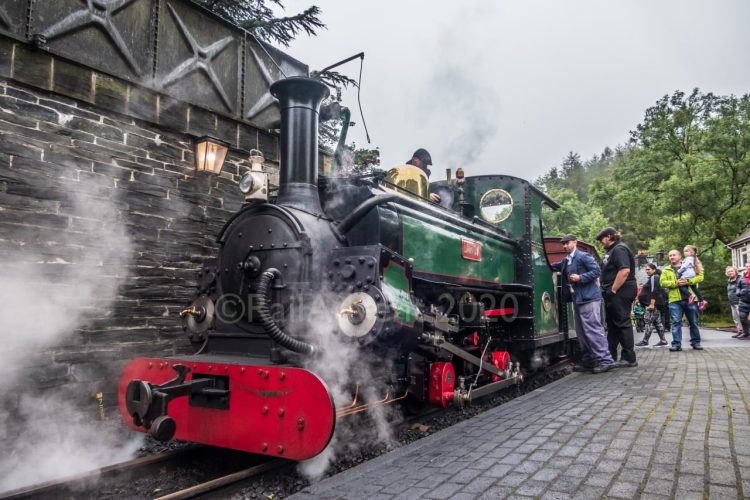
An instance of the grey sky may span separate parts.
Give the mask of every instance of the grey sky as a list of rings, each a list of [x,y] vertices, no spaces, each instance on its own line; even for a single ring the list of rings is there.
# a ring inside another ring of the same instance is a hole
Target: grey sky
[[[625,143],[629,132],[643,119],[644,111],[662,96],[679,89],[689,93],[695,86],[706,92],[741,95],[750,91],[750,2],[746,0],[633,0],[629,1],[575,0],[452,1],[404,0],[397,1],[285,0],[288,15],[318,4],[328,28],[315,37],[300,36],[287,52],[317,70],[362,50],[366,53],[361,96],[373,147],[380,146],[383,168],[406,161],[418,146],[430,150],[434,162],[433,180],[444,177],[444,168],[463,167],[468,175],[501,173],[532,180],[560,162],[571,149],[587,159],[606,147]],[[344,98],[358,124],[349,133],[359,146],[366,145],[356,104],[356,92],[348,92]],[[339,69],[355,79],[358,75],[358,63],[353,62]]]

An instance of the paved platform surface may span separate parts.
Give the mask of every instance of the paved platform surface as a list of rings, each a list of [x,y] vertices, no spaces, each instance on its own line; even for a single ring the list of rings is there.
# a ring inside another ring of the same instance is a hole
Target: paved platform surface
[[[750,498],[750,342],[731,339],[731,333],[702,329],[704,351],[685,350],[671,354],[666,348],[638,348],[637,354],[640,367],[616,370],[597,375],[576,373],[462,423],[315,484],[290,498],[296,499],[407,499],[540,498],[544,499],[631,498],[717,499]]]

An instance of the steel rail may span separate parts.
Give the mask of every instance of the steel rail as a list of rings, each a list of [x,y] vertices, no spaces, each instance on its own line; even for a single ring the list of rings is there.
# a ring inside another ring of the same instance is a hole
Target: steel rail
[[[202,483],[156,498],[156,500],[178,500],[191,498],[232,485],[249,478],[281,467],[290,463],[289,461],[278,459],[273,459],[258,465]]]

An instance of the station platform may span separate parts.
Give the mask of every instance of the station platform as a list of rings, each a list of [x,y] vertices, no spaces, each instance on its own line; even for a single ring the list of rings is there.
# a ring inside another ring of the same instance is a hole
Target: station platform
[[[732,339],[730,332],[701,329],[703,352],[691,349],[683,328],[683,352],[669,352],[667,347],[637,348],[639,367],[618,369],[601,374],[575,373],[480,415],[312,485],[289,498],[296,499],[454,499],[497,498],[584,499],[606,498],[679,499],[719,499],[750,498],[750,341]]]

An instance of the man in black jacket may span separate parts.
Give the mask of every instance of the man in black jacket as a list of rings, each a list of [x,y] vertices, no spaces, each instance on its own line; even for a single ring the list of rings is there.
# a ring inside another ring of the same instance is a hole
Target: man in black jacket
[[[634,341],[633,330],[630,316],[632,304],[636,297],[637,287],[635,275],[635,261],[632,253],[625,243],[621,241],[621,234],[613,227],[606,227],[596,237],[607,251],[603,260],[601,280],[605,310],[609,349],[614,360],[618,360],[618,347],[621,347],[620,360],[615,362],[616,367],[638,367],[634,347]]]
[[[639,303],[646,308],[645,327],[643,340],[634,345],[639,347],[648,346],[651,333],[655,328],[660,340],[655,346],[667,346],[668,342],[666,341],[664,325],[661,315],[661,310],[665,302],[665,295],[663,290],[659,284],[659,278],[660,272],[657,266],[650,262],[646,267],[646,272],[648,276],[648,280],[644,283],[638,298]]]

